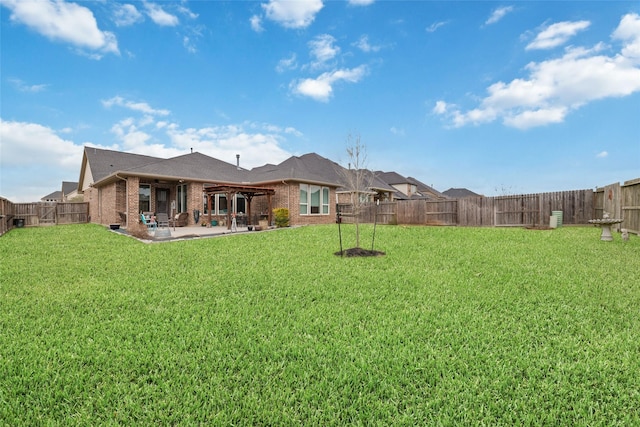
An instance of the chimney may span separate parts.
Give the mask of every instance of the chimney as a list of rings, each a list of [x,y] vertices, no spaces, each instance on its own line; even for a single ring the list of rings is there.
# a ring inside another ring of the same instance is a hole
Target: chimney
[[[193,148],[191,148],[191,153],[193,153]]]
[[[240,154],[236,154],[237,169],[239,170],[240,168],[239,160],[240,158]]]

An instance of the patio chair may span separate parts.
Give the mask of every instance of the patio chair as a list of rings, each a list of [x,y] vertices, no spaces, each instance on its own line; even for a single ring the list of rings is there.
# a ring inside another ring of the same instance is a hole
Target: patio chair
[[[157,222],[152,219],[147,219],[144,214],[140,214],[141,222],[147,226],[147,229],[152,229],[155,231],[157,228]]]
[[[162,228],[163,227],[168,227],[169,225],[169,221],[168,214],[164,213],[158,213],[157,218],[157,226]]]
[[[189,214],[187,212],[183,212],[183,213],[176,214],[175,217],[170,219],[168,224],[172,227],[182,227],[187,226]]]

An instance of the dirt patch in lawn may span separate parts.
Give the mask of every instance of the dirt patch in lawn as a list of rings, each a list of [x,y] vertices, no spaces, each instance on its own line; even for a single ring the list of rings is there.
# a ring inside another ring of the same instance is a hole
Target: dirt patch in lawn
[[[544,225],[532,225],[524,227],[529,230],[553,230],[554,228]]]
[[[335,252],[335,256],[354,257],[370,257],[381,256],[385,255],[385,252],[373,250],[369,250],[361,248],[351,248],[341,251]]]

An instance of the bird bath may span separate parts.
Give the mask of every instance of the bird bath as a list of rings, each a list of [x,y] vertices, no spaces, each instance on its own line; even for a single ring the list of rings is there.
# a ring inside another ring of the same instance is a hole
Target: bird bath
[[[601,239],[599,240],[606,241],[612,241],[613,237],[611,233],[611,227],[612,225],[621,223],[625,220],[621,219],[617,219],[605,217],[606,218],[589,220],[588,222],[602,228]]]

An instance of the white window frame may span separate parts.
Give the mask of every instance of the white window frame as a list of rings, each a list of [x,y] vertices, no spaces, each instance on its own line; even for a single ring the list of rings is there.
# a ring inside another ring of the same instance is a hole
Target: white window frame
[[[151,211],[151,185],[149,184],[139,184],[139,194],[138,199],[139,207],[140,211]],[[147,190],[149,199],[148,201],[148,205],[147,209],[143,209],[141,205],[141,201],[142,191],[141,191],[143,188]]]
[[[299,184],[300,193],[299,210],[301,216],[322,215],[329,215],[330,213],[329,203],[330,195],[330,188],[313,184]],[[319,194],[318,206],[312,206],[312,190],[316,191],[317,190]],[[312,212],[313,208],[318,208],[318,212]]]
[[[188,212],[188,205],[187,188],[187,184],[181,184],[177,186],[176,193],[176,206],[177,208],[176,213]]]

